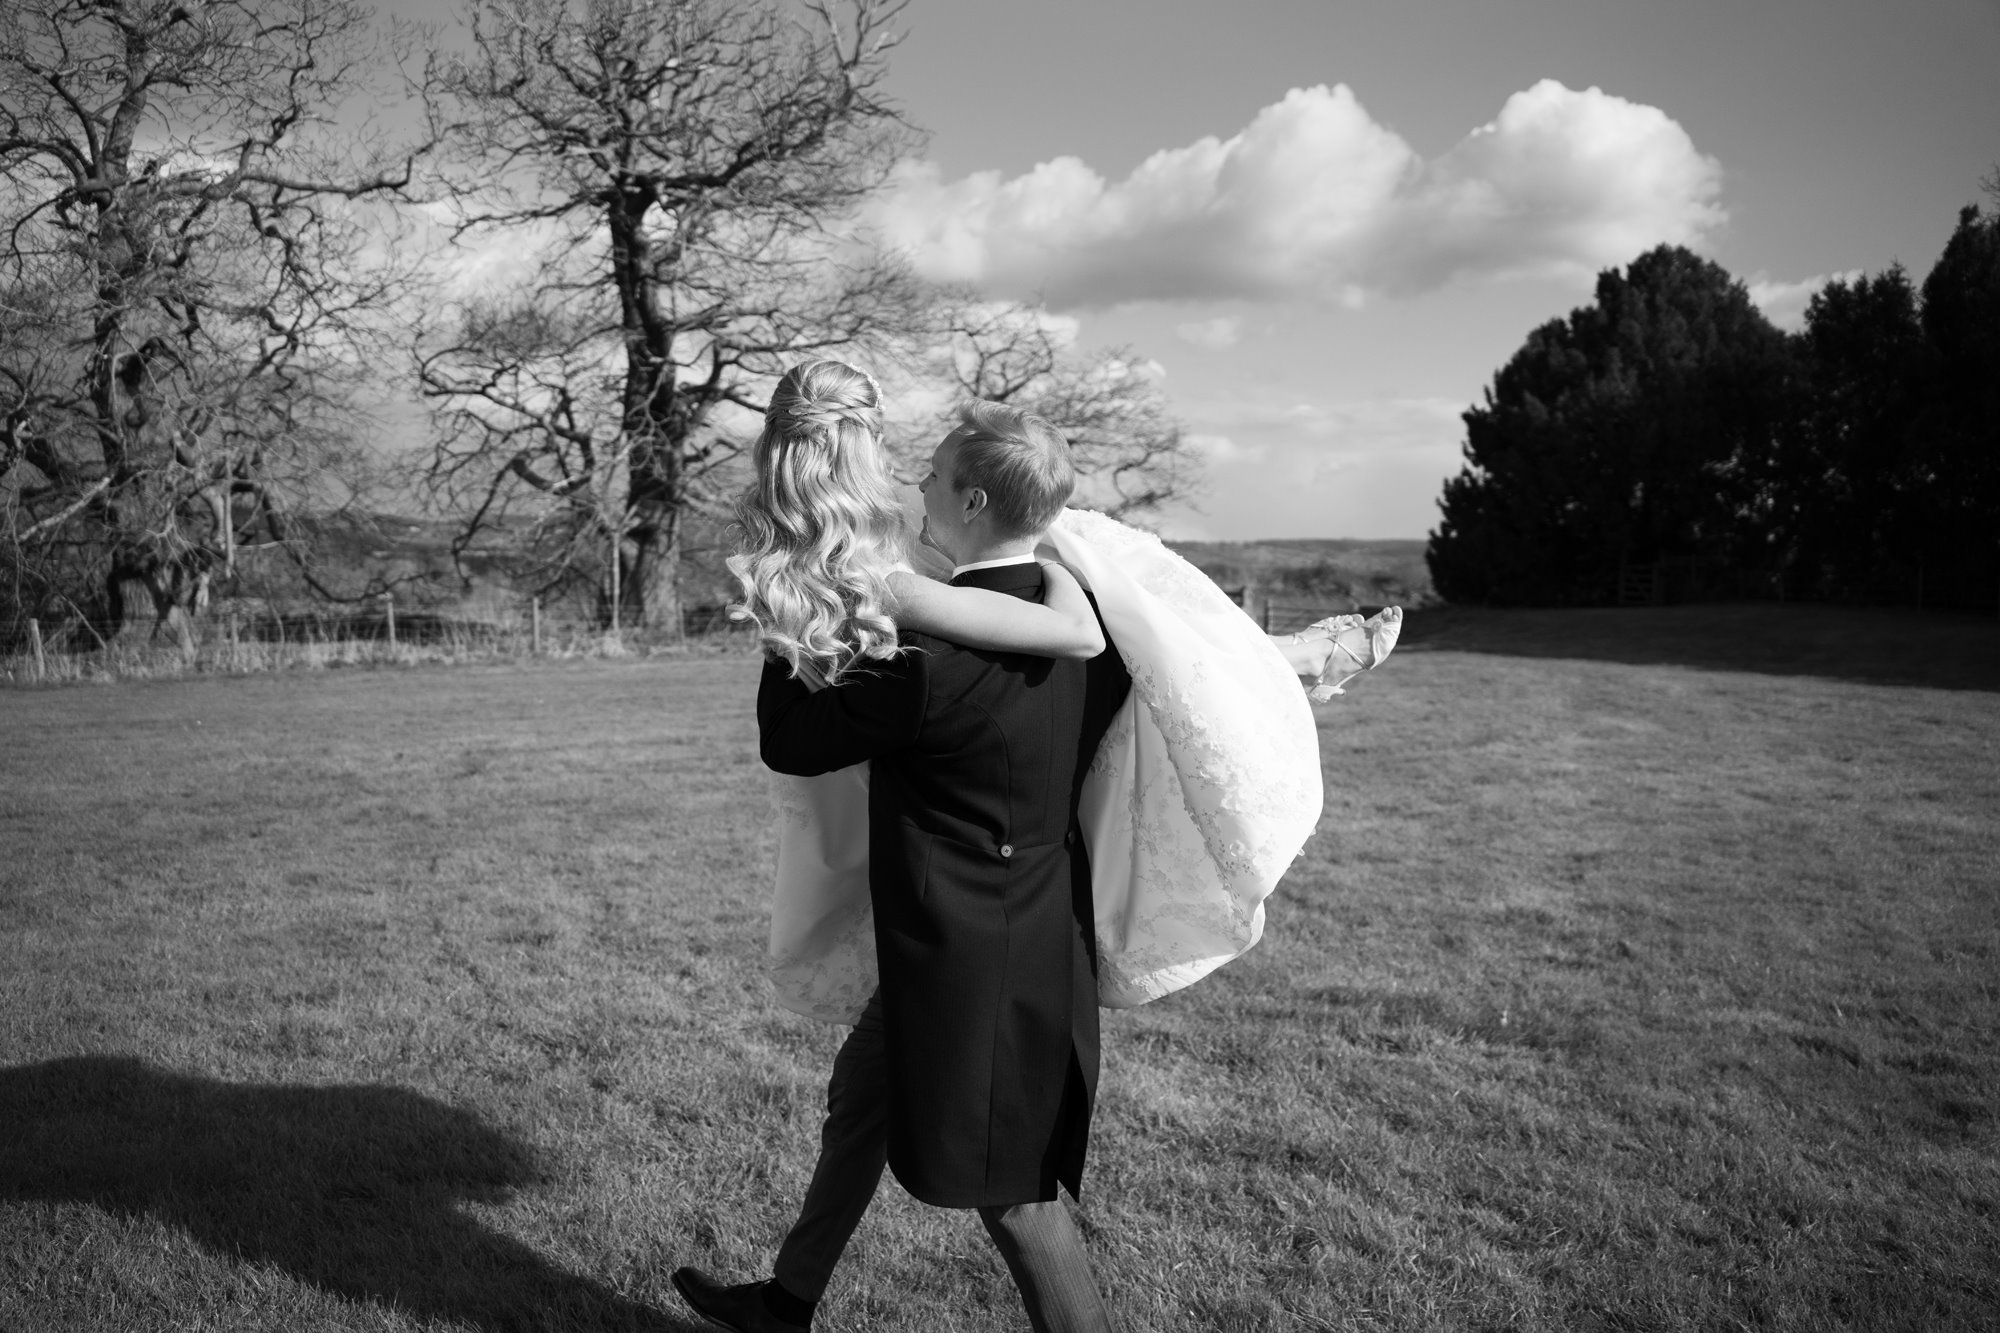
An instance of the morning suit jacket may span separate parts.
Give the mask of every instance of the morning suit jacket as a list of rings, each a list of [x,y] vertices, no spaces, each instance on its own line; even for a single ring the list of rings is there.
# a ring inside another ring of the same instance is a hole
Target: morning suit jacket
[[[1078,1193],[1099,1062],[1094,946],[1087,853],[1075,819],[1081,780],[1131,682],[1114,649],[1087,663],[968,649],[921,634],[905,634],[906,651],[813,694],[780,663],[766,664],[757,701],[762,757],[776,771],[809,776],[869,760],[870,881],[889,1072],[888,1161],[898,1180],[916,1198],[941,1207],[976,1207],[1054,1199],[1058,1182]],[[1026,563],[969,571],[953,581],[1039,601],[1044,586],[1040,565]]]

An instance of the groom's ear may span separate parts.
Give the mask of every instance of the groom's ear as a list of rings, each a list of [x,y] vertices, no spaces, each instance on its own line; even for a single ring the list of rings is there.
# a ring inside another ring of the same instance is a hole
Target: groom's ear
[[[988,496],[983,488],[975,486],[968,489],[964,498],[962,519],[964,523],[970,525],[988,506]]]

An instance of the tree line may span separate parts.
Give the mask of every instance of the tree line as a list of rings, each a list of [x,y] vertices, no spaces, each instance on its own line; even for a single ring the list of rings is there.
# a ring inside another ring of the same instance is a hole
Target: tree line
[[[2000,215],[1969,205],[1921,285],[1901,267],[1826,284],[1811,298],[1800,333],[1780,332],[1722,267],[1678,247],[1660,247],[1599,278],[1593,302],[1534,330],[1465,416],[1464,468],[1445,484],[1427,556],[1438,593],[1452,602],[1546,606],[1745,596],[1987,609],[2000,608]]]
[[[861,207],[921,137],[882,89],[901,32],[902,0],[467,0],[462,34],[377,22],[358,0],[0,0],[0,641],[35,617],[83,642],[132,630],[186,634],[216,599],[276,588],[353,603],[395,588],[397,574],[323,558],[376,513],[438,514],[459,569],[503,564],[517,587],[625,625],[676,625],[688,533],[724,523],[770,384],[795,361],[833,355],[884,370],[901,396],[936,403],[972,394],[1040,411],[1070,430],[1089,503],[1140,515],[1189,487],[1193,455],[1147,363],[1128,348],[1077,349],[1043,310],[924,282],[861,225]],[[370,446],[369,406],[402,384],[428,409],[428,442],[413,455],[385,458]],[[911,429],[927,451],[935,421]]]

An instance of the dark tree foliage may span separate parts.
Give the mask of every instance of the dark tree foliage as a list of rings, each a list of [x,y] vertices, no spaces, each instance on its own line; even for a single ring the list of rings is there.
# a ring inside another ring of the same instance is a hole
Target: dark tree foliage
[[[1795,413],[1768,475],[1771,529],[1783,553],[1787,596],[1814,599],[1867,596],[1871,590],[1886,591],[1912,577],[1911,556],[1922,536],[1922,514],[1931,478],[1922,454],[1936,366],[1920,320],[1919,297],[1899,265],[1877,276],[1830,283],[1812,298],[1801,339],[1802,371]]]
[[[1943,603],[1989,607],[2000,601],[2000,216],[1969,207],[1962,210],[1956,230],[1923,285],[1922,325],[1934,359],[1937,391],[1919,462],[1928,482],[1920,530],[1925,536],[1921,565],[1930,598]]]
[[[1785,592],[1801,598],[1986,608],[2000,598],[2000,317],[2000,220],[1969,208],[1919,292],[1898,265],[1879,275],[1829,284],[1812,300],[1800,340],[1802,373],[1795,409],[1768,481],[1773,542],[1783,551]]]
[[[1587,604],[1614,599],[1621,567],[1671,562],[1698,580],[1768,566],[1773,557],[1759,513],[1769,502],[1762,483],[1787,400],[1791,355],[1786,338],[1753,306],[1744,287],[1718,266],[1680,247],[1658,247],[1635,260],[1625,271],[1600,274],[1594,303],[1535,330],[1486,391],[1485,403],[1466,412],[1465,468],[1444,486],[1441,526],[1430,536],[1429,561],[1436,588],[1449,601],[1509,604]]]

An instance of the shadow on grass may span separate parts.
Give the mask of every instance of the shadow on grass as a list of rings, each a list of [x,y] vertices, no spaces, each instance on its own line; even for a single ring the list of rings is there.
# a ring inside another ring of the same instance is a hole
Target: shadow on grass
[[[1441,607],[1410,612],[1397,651],[1440,650],[1525,657],[1595,660],[1641,665],[1665,665],[1967,690],[2000,691],[2000,619],[1987,615],[1803,604],[1730,603],[1663,607],[1609,608],[1515,608]]]
[[[383,1086],[244,1086],[167,1072],[132,1058],[93,1055],[0,1070],[0,1199],[83,1203],[120,1215],[149,1217],[182,1230],[222,1257],[269,1264],[328,1292],[491,1331],[538,1328],[639,1330],[643,1333],[692,1333],[694,1324],[624,1299],[601,1284],[566,1273],[524,1245],[472,1221],[458,1207],[463,1201],[496,1202],[539,1179],[529,1148],[464,1111],[406,1090]]]

